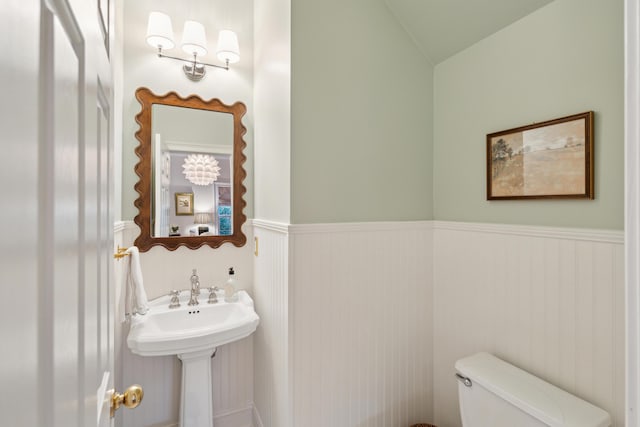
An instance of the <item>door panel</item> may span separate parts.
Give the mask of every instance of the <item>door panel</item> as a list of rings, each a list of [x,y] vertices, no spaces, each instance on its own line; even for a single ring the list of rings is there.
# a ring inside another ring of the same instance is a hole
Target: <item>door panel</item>
[[[98,206],[98,231],[102,244],[99,252],[104,255],[100,257],[99,272],[99,283],[106,284],[110,282],[110,273],[111,259],[108,254],[113,245],[105,245],[104,242],[109,242],[112,228],[113,221],[110,216],[109,195],[110,158],[110,143],[109,132],[110,122],[109,103],[102,87],[98,83],[97,112],[97,122],[96,137],[98,144],[98,165],[97,172],[99,179],[99,184],[96,199]],[[101,373],[112,369],[112,353],[109,349],[112,344],[112,328],[110,324],[111,312],[111,298],[109,286],[100,286],[97,302],[97,316],[100,326],[98,337],[99,352],[98,365]]]
[[[38,87],[40,8],[39,0],[1,0],[0,5],[0,26],[3,34],[0,73],[0,88],[4,100],[0,104],[0,122],[3,165],[0,169],[2,208],[0,212],[0,223],[2,227],[2,238],[0,242],[0,281],[2,291],[0,297],[0,334],[3,344],[0,350],[0,424],[10,426],[38,426],[38,412],[33,410],[33,403],[38,401],[38,332],[39,328],[38,317],[32,313],[37,312],[39,267],[37,262],[39,250],[38,217],[39,149],[39,128],[35,123],[38,112]]]
[[[79,216],[80,202],[79,186],[80,164],[79,151],[82,120],[79,103],[81,86],[79,59],[68,34],[75,33],[64,29],[59,19],[53,15],[53,60],[51,77],[53,110],[51,116],[53,123],[52,139],[47,142],[53,145],[53,180],[49,182],[46,191],[51,191],[53,196],[52,205],[53,270],[52,282],[48,284],[53,292],[52,310],[54,375],[53,379],[54,399],[54,425],[62,427],[80,424],[78,400],[79,386],[82,376],[79,355],[79,329],[81,321],[79,317],[80,302],[78,297],[81,272],[79,229],[83,226]]]
[[[0,170],[3,236],[0,240],[1,259],[0,278],[5,295],[0,296],[0,338],[4,345],[0,367],[0,425],[85,427],[109,424],[108,409],[102,421],[98,420],[98,407],[104,396],[97,393],[105,372],[113,372],[112,262],[112,207],[113,181],[111,119],[112,112],[111,72],[101,22],[107,8],[99,9],[98,0],[1,0],[0,5],[0,25],[3,30],[0,87],[4,100],[0,105],[0,126],[2,130],[3,166]]]

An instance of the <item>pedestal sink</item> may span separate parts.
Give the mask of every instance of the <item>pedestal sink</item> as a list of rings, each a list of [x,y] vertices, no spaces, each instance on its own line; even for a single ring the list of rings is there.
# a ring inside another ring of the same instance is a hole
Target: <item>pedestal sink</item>
[[[208,304],[206,296],[201,296],[199,305],[188,307],[189,291],[183,291],[180,299],[181,307],[169,310],[169,296],[163,296],[150,302],[150,308],[146,315],[133,317],[127,343],[133,353],[143,356],[155,356],[176,355],[182,362],[182,380],[180,410],[180,427],[213,427],[211,358],[217,347],[246,337],[254,332],[259,322],[252,300],[245,291],[238,291],[238,302],[227,303],[221,295],[218,303]]]

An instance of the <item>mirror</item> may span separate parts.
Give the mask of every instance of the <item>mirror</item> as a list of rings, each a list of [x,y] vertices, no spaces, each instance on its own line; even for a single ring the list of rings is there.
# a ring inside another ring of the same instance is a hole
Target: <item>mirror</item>
[[[242,164],[247,160],[242,150],[247,146],[242,136],[247,132],[241,120],[246,111],[245,104],[238,102],[229,106],[216,99],[206,101],[195,95],[182,99],[175,91],[162,96],[155,95],[148,88],[139,88],[136,92],[136,99],[141,103],[141,111],[135,118],[141,128],[135,133],[140,145],[134,150],[140,159],[134,170],[140,179],[134,187],[139,194],[135,204],[139,211],[134,221],[142,231],[134,243],[142,252],[158,244],[172,251],[182,245],[193,249],[206,245],[216,248],[227,241],[240,247],[247,242],[241,228],[246,219],[242,209],[247,205],[242,196],[247,192],[242,180],[247,176]]]

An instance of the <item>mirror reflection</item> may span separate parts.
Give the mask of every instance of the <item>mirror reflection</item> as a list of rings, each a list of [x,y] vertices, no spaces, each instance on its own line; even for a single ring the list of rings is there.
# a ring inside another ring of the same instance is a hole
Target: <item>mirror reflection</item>
[[[239,247],[246,243],[246,237],[241,229],[247,218],[243,212],[246,205],[244,198],[246,172],[243,166],[246,160],[244,135],[247,131],[241,120],[246,112],[246,106],[240,102],[228,105],[217,99],[204,100],[195,94],[184,98],[173,91],[164,95],[156,95],[146,88],[138,88],[135,96],[142,108],[135,118],[140,127],[135,136],[140,143],[135,151],[140,159],[134,169],[139,178],[134,189],[140,194],[135,204],[139,211],[133,220],[142,230],[133,243],[143,252],[158,244],[172,251],[183,245],[194,250],[204,245],[216,248],[227,242]]]
[[[155,104],[152,107],[152,146],[154,162],[153,168],[154,172],[153,183],[154,193],[151,216],[152,220],[151,235],[155,237],[184,237],[229,235],[233,233],[233,124],[233,115],[228,113]]]

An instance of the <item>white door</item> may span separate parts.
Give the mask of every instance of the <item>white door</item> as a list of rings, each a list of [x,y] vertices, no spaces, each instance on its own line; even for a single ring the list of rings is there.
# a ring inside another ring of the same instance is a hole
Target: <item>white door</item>
[[[0,132],[2,136],[0,176],[1,191],[0,236],[0,340],[2,346],[0,363],[0,426],[109,426],[109,414],[98,419],[99,408],[104,396],[98,396],[98,389],[104,378],[112,378],[113,365],[112,306],[112,234],[113,166],[111,125],[112,107],[111,77],[108,52],[110,0],[0,0]]]

